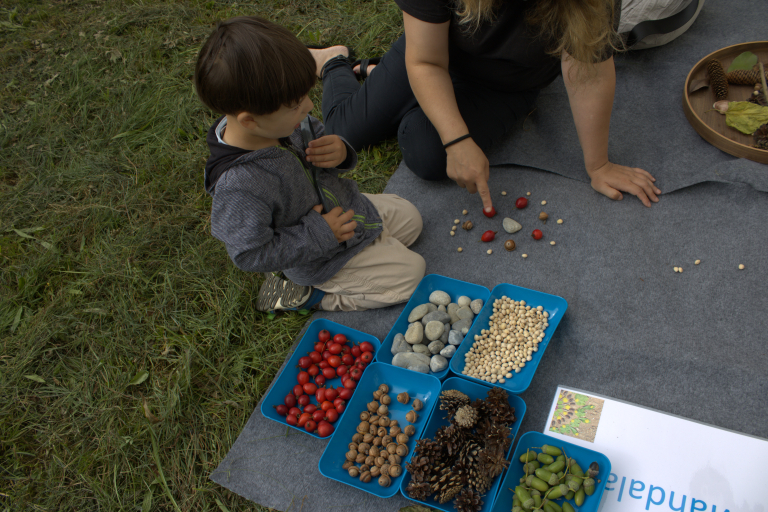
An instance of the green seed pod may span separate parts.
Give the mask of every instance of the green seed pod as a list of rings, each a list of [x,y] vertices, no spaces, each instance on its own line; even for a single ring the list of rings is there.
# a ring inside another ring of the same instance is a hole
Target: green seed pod
[[[537,508],[541,508],[542,499],[540,495],[535,495],[537,496],[533,496],[534,502],[534,507]]]
[[[524,464],[523,469],[526,475],[532,474],[542,465],[537,461],[533,461]]]
[[[512,511],[513,512],[523,512],[523,511],[522,507],[518,505],[519,506],[513,506]]]
[[[535,489],[528,489],[528,491],[531,497],[540,496],[541,496],[541,492],[539,490]]]
[[[529,509],[532,508],[534,502],[527,490],[521,486],[517,486],[515,489],[515,494],[521,502],[523,508]]]
[[[551,472],[546,469],[542,468],[535,470],[535,475],[539,478],[544,481],[548,481],[553,475],[552,472]],[[555,484],[550,484],[553,485]]]
[[[562,508],[561,507],[558,503],[554,501],[550,501],[550,504],[555,511],[556,512],[562,512]]]
[[[535,477],[535,475],[528,475],[526,478],[525,482],[525,486],[529,488],[532,487],[532,482]]]
[[[565,499],[567,500],[571,500],[573,499],[575,494],[574,491],[570,491],[566,494]]]
[[[552,456],[558,456],[562,454],[562,450],[556,447],[547,445],[546,444],[542,446],[542,452]]]
[[[581,488],[582,484],[580,479],[576,478],[571,478],[573,479],[567,480],[567,484],[570,490],[574,492],[578,491]]]
[[[530,486],[542,492],[546,492],[550,487],[547,483],[539,478],[535,477],[533,477]]]
[[[583,485],[583,489],[587,495],[591,496],[594,493],[595,489],[595,483],[594,479],[590,478],[588,478],[584,480]]]
[[[560,483],[559,488],[561,492],[561,495],[566,495],[569,491],[570,490],[567,485],[563,484],[561,484]]]
[[[519,483],[521,484],[525,484],[526,478],[527,477],[522,477],[519,479]]]
[[[567,463],[566,458],[564,455],[558,455],[555,460],[558,461],[562,460],[565,464],[566,461]]]
[[[585,492],[584,488],[582,488],[577,491],[576,492],[574,496],[574,503],[578,506],[580,507],[584,503],[585,497]]]
[[[571,504],[567,502],[564,502],[562,506],[562,512],[575,512],[575,510]]]
[[[552,508],[551,504],[553,503],[548,501],[543,506],[543,510],[546,512],[555,512],[554,508]]]
[[[565,462],[563,461],[555,461],[544,468],[546,469],[552,473],[557,473],[561,471],[565,468]]]
[[[516,494],[513,495],[513,499],[512,501],[513,507],[518,506],[522,507],[521,506],[521,502],[519,498],[518,498]]]
[[[563,479],[565,475],[563,471],[561,471],[556,474],[559,480]]]
[[[521,463],[525,463],[533,461],[537,459],[537,453],[533,451],[529,450],[525,452],[527,453],[522,454],[519,459]]]
[[[550,489],[545,495],[547,499],[552,500],[560,498],[564,495],[561,491],[560,486],[555,486]]]
[[[555,461],[553,457],[549,455],[544,453],[540,453],[537,457],[537,460],[543,464],[547,465],[551,464]]]
[[[581,467],[574,461],[576,460],[571,459],[572,461],[570,468],[571,473],[576,476],[580,477],[584,477],[585,476],[583,471]]]

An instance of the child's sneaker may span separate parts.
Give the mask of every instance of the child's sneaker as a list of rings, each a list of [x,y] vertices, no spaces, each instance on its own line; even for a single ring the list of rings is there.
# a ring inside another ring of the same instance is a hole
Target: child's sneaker
[[[293,310],[308,309],[320,302],[325,293],[311,286],[304,286],[298,285],[285,278],[281,273],[265,273],[265,280],[259,290],[256,306],[256,310],[264,312],[272,312],[280,310]]]

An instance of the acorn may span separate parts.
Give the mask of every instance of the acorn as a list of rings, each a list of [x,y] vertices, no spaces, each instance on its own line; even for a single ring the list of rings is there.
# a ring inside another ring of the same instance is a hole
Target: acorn
[[[401,428],[398,426],[391,426],[390,424],[389,434],[391,437],[395,437],[402,432]]]
[[[395,478],[398,477],[402,474],[402,468],[403,467],[398,464],[394,464],[389,467],[388,475]]]
[[[396,454],[390,454],[388,458],[389,463],[394,466],[395,465],[400,465],[402,460],[400,456]],[[390,467],[390,475],[391,473],[392,469]]]
[[[383,487],[387,487],[391,485],[391,480],[389,476],[387,475],[381,475],[378,480],[378,484]]]
[[[367,457],[367,455],[363,453],[359,453],[356,455],[355,462],[359,464],[363,464],[365,461]]]
[[[406,414],[406,420],[410,423],[415,423],[418,419],[418,415],[413,409]]]
[[[397,420],[391,419],[390,421],[389,428],[399,426],[399,424]]]
[[[367,421],[363,421],[358,425],[357,430],[357,432],[363,434],[369,431],[370,425]]]
[[[418,411],[422,409],[423,407],[423,402],[419,399],[414,399],[413,405],[413,409],[416,411]]]
[[[381,384],[378,389],[380,391],[383,393],[388,393],[390,389],[388,385],[386,384]]]
[[[360,443],[357,450],[359,453],[363,453],[367,454],[371,447],[368,443]]]
[[[386,458],[382,456],[378,456],[375,460],[375,465],[378,467],[383,467],[383,465],[387,463],[387,459]]]
[[[358,432],[353,435],[352,440],[354,442],[359,443],[363,441],[363,434]]]
[[[372,401],[367,404],[367,410],[372,413],[376,413],[375,412],[378,408],[380,404],[376,401]]]
[[[363,473],[369,471],[370,471],[370,467],[367,465],[364,464],[359,467],[360,472]]]
[[[379,425],[382,427],[386,427],[390,425],[391,421],[387,416],[383,416],[379,418]]]
[[[381,470],[381,474],[389,474],[390,469],[391,465],[387,462],[383,464],[380,469]]]
[[[360,420],[363,421],[367,421],[370,417],[370,413],[366,411],[365,411],[360,414]]]
[[[358,454],[359,453],[355,450],[349,450],[346,454],[346,459],[349,461],[355,461]]]
[[[388,453],[391,455],[396,453],[398,445],[394,443],[390,443],[386,448]]]
[[[408,449],[406,445],[402,444],[398,444],[396,448],[396,452],[395,453],[400,456],[403,457],[408,454]]]
[[[370,424],[377,425],[378,427],[378,423],[379,417],[377,414],[372,414],[368,420]]]
[[[415,426],[411,425],[407,425],[403,431],[403,432],[408,435],[411,436],[415,435]]]
[[[353,466],[348,469],[349,476],[355,478],[359,476],[359,471],[357,467],[355,466]]]
[[[367,433],[363,435],[363,437],[362,442],[366,443],[371,444],[374,438],[374,436],[369,433]]]
[[[377,436],[373,439],[372,444],[377,447],[382,445],[382,438]]]
[[[377,413],[379,416],[383,416],[387,414],[388,412],[388,408],[386,405],[382,405],[377,409]]]
[[[389,444],[393,442],[393,437],[389,435],[387,435],[382,437],[382,445],[385,447],[389,445]]]
[[[342,466],[342,469],[345,470],[349,470],[349,468],[354,467],[354,462],[349,460],[346,460]]]
[[[372,455],[368,455],[363,463],[369,466],[374,466],[375,464],[376,457],[375,457]]]
[[[409,436],[403,433],[401,433],[397,435],[396,440],[398,444],[405,444],[409,441]]]
[[[382,438],[387,435],[387,432],[386,427],[378,427],[377,434],[378,437],[382,437]]]
[[[397,395],[397,401],[403,404],[407,404],[410,400],[409,394],[406,392],[402,392]]]
[[[542,220],[546,225],[546,222],[548,218],[548,214],[544,213],[546,212],[541,212],[539,215],[539,220]]]
[[[373,392],[373,397],[375,400],[379,400],[382,394],[383,393],[379,390],[377,390]]]
[[[382,405],[389,405],[391,402],[391,398],[390,396],[385,394],[386,395],[382,395],[379,400]]]
[[[462,227],[463,229],[468,231],[472,229],[473,228],[473,224],[471,221],[467,220],[462,225]]]
[[[349,442],[348,449],[351,451],[357,451],[358,449],[358,443],[352,442],[350,444]]]
[[[380,476],[380,467],[376,466],[372,466],[370,470],[372,477],[376,477]]]
[[[505,240],[504,247],[507,251],[511,251],[515,250],[516,246],[515,242],[511,239],[506,241]]]
[[[370,471],[366,471],[360,475],[360,481],[364,482],[362,483],[367,483],[371,481],[372,477]]]

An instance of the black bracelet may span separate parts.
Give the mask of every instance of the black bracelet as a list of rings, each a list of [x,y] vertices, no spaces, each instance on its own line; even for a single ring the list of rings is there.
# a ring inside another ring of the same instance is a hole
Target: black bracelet
[[[466,139],[471,137],[472,136],[468,133],[469,134],[464,135],[453,140],[443,145],[443,148],[446,149],[450,146]]]

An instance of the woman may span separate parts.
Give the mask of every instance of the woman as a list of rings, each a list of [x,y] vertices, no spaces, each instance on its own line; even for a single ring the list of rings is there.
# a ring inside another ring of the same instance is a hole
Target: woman
[[[607,151],[609,128],[615,85],[613,51],[621,45],[614,26],[619,7],[609,0],[395,0],[403,11],[405,33],[384,57],[361,88],[345,58],[345,46],[313,51],[324,86],[323,115],[329,130],[346,138],[357,149],[397,133],[404,159],[409,168],[424,179],[440,179],[447,176],[472,193],[478,192],[487,211],[492,207],[488,185],[489,165],[485,152],[532,110],[537,93],[562,73],[584,157],[585,168],[594,189],[613,199],[622,199],[622,191],[636,195],[648,208],[660,192],[649,172],[609,162]]]

